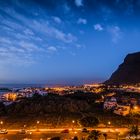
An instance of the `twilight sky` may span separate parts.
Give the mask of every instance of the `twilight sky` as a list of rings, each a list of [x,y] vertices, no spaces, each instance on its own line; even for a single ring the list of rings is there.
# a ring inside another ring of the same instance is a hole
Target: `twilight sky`
[[[135,52],[140,50],[140,0],[0,0],[0,83],[34,83],[57,84],[78,84],[90,82],[100,82],[107,79],[123,60],[125,56],[129,53]]]

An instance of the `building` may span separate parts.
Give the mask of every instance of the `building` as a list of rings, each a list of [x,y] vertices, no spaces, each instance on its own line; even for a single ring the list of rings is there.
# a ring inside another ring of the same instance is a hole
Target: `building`
[[[109,110],[115,108],[117,105],[117,101],[115,97],[110,97],[112,98],[107,98],[104,103],[104,109]]]
[[[133,105],[133,107],[131,109],[131,113],[134,114],[140,114],[140,105]]]
[[[117,105],[113,112],[118,115],[126,116],[127,115],[130,113],[130,105]]]

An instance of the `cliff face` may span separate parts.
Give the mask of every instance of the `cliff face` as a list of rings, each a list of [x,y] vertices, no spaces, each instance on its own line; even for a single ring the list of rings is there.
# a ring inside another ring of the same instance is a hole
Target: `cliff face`
[[[128,54],[124,60],[124,61],[119,67],[111,76],[109,80],[105,81],[105,84],[133,84],[140,83],[140,52],[136,52],[138,53]]]

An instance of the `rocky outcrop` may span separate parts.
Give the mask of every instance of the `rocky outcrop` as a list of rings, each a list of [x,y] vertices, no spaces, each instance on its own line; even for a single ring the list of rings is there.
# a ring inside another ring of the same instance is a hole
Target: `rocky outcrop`
[[[119,84],[135,84],[140,83],[140,52],[136,52],[138,53],[128,54],[124,60],[124,61],[119,67],[111,76],[109,79],[110,80],[105,81],[105,84],[114,84],[112,85]]]

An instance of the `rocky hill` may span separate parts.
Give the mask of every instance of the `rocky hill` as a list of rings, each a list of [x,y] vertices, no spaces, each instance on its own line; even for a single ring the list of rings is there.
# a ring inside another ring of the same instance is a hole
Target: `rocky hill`
[[[124,61],[119,67],[111,76],[109,79],[110,80],[105,81],[105,84],[135,84],[140,83],[140,52],[136,52],[138,53],[128,54],[124,60]]]

